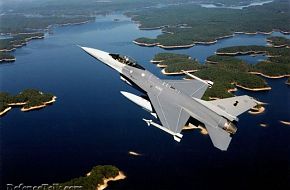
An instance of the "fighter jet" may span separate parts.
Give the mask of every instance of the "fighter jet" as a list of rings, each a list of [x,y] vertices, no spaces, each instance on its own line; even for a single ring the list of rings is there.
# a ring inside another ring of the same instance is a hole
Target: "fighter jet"
[[[184,73],[192,77],[192,80],[164,80],[160,79],[150,72],[146,70],[133,59],[128,56],[112,53],[108,53],[100,50],[87,47],[80,47],[87,53],[96,59],[102,62],[120,73],[120,78],[131,86],[136,87],[142,91],[146,97],[136,95],[128,92],[120,91],[127,98],[149,112],[161,122],[161,125],[150,120],[142,119],[149,125],[155,126],[173,136],[175,141],[179,142],[183,136],[181,132],[183,128],[188,122],[191,117],[203,124],[206,128],[213,144],[217,148],[226,152],[233,136],[237,130],[235,124],[238,120],[237,116],[257,105],[259,102],[247,95],[209,101],[200,100],[207,89],[212,86],[213,82],[203,80],[191,74],[184,71]]]

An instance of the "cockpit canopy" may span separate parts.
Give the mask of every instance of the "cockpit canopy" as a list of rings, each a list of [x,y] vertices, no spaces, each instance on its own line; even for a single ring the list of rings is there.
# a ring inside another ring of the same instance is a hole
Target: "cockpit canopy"
[[[140,69],[145,70],[144,68],[137,63],[137,61],[132,58],[128,56],[124,56],[119,54],[109,54],[112,58],[120,62],[129,66],[130,66]]]

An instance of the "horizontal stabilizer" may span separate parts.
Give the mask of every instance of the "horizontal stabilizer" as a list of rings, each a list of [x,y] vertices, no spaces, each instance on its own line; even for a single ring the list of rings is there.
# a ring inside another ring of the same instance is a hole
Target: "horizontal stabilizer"
[[[254,99],[253,98],[246,95],[242,96],[238,96],[230,98],[220,99],[212,101],[209,102],[211,103],[233,116],[237,116],[254,107],[259,103]]]
[[[165,80],[163,81],[169,84],[173,87],[182,92],[192,97],[198,98],[200,99],[203,95],[207,89],[208,87],[208,85],[203,82],[196,80]]]
[[[214,146],[219,149],[223,151],[226,151],[230,143],[232,138],[231,138],[229,133],[228,133],[222,129],[218,127],[215,128],[210,126],[206,126],[206,128],[208,132]]]

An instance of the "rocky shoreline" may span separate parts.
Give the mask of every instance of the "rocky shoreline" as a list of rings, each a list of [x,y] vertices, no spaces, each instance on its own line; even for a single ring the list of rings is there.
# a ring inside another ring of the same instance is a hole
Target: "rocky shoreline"
[[[16,58],[11,58],[13,59],[8,58],[6,59],[5,57],[4,59],[0,59],[0,63],[3,62],[12,62],[16,61]]]
[[[162,74],[167,75],[183,75],[184,73],[184,71],[177,72],[167,72],[166,73],[165,68],[161,70]],[[195,72],[199,70],[185,70],[185,72],[186,72],[190,73]]]
[[[258,72],[252,72],[254,71],[250,72],[249,73],[257,75],[260,75],[267,78],[276,79],[287,77],[290,77],[290,75],[284,75],[272,76],[266,75],[262,73]]]
[[[271,87],[267,87],[255,88],[251,88],[247,87],[237,84],[234,85],[245,90],[254,91],[266,91],[271,90]]]
[[[251,108],[251,110],[247,112],[254,115],[263,113],[265,111],[265,107],[262,106],[258,108],[253,107],[255,108]]]
[[[57,97],[55,96],[53,96],[51,100],[46,102],[44,102],[40,105],[30,107],[26,108],[22,107],[21,110],[21,111],[25,112],[38,109],[48,106],[48,105],[53,103],[55,102]],[[12,103],[6,104],[10,107],[8,107],[1,112],[0,111],[0,116],[2,116],[6,114],[7,112],[11,110],[13,106],[25,106],[28,103],[26,102],[20,102],[16,103]]]
[[[55,95],[54,97],[53,95],[52,100],[45,102],[43,102],[43,104],[36,106],[34,106],[26,108],[22,107],[24,108],[20,108],[22,109],[20,110],[24,112],[33,110],[42,108],[47,106],[47,105],[52,103],[55,102],[57,97]]]
[[[108,187],[108,182],[112,181],[116,181],[125,179],[126,177],[123,172],[119,171],[119,173],[116,177],[106,178],[103,179],[103,183],[102,185],[98,185],[96,189],[97,190],[103,190]]]

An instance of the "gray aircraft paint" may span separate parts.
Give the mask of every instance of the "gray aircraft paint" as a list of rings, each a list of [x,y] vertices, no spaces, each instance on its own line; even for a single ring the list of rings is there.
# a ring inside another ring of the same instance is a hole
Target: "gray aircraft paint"
[[[200,79],[187,81],[183,80],[162,80],[157,77],[148,71],[140,67],[136,64],[125,57],[118,57],[118,54],[110,54],[106,52],[91,48],[85,47],[81,47],[85,52],[119,72],[123,77],[120,78],[125,81],[128,79],[127,83],[131,85],[134,84],[146,92],[155,111],[162,125],[154,124],[159,128],[175,137],[173,138],[179,142],[182,137],[180,133],[190,117],[190,116],[204,124],[215,147],[219,148],[221,150],[227,150],[228,147],[232,138],[231,133],[236,133],[236,128],[232,122],[233,121],[238,121],[237,116],[255,106],[259,102],[248,96],[241,96],[211,101],[204,101],[200,99],[209,86],[208,83]]]

